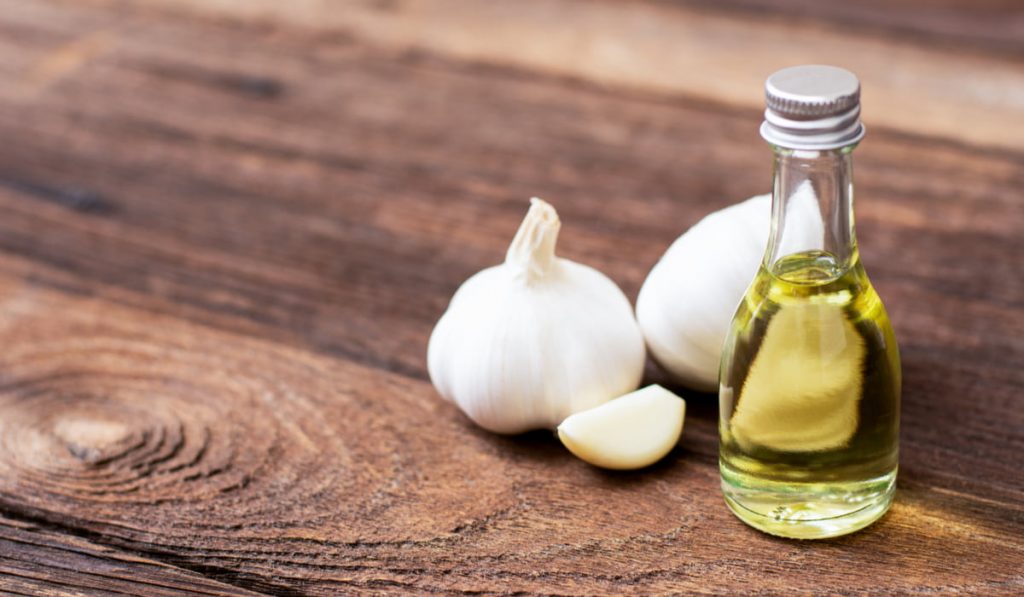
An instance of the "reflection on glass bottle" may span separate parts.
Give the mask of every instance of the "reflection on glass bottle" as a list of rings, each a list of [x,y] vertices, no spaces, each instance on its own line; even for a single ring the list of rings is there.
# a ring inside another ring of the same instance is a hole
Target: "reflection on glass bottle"
[[[818,66],[789,68],[772,76],[768,81],[769,119],[761,133],[776,147],[772,231],[764,262],[738,309],[724,347],[720,381],[721,482],[728,506],[745,522],[767,532],[788,537],[817,538],[846,534],[870,524],[888,510],[894,490],[897,466],[900,368],[895,338],[886,313],[859,260],[853,228],[852,150],[863,134],[859,121],[859,86],[854,76],[842,69]],[[804,106],[798,98],[808,96]]]
[[[780,308],[768,322],[761,343],[750,366],[731,420],[730,431],[737,444],[747,452],[761,447],[778,452],[808,453],[839,449],[849,445],[858,427],[858,409],[862,394],[865,342],[839,306],[808,303]]]

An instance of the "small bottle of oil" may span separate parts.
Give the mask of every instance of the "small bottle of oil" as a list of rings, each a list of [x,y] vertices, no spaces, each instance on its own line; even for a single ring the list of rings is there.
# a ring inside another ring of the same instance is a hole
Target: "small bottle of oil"
[[[832,537],[856,531],[881,517],[891,504],[896,482],[901,371],[896,341],[888,317],[859,260],[853,219],[852,152],[865,133],[860,120],[860,85],[854,74],[836,67],[814,65],[788,68],[773,74],[766,82],[767,108],[761,134],[774,149],[772,229],[762,265],[736,312],[723,351],[720,373],[720,463],[722,487],[728,507],[745,523],[774,535],[804,539]]]

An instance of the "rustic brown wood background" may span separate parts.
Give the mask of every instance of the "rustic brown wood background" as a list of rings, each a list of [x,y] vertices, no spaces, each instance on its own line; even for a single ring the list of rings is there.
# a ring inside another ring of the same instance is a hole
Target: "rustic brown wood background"
[[[425,592],[589,594],[658,593],[1023,593],[1024,579],[1024,8],[1015,1],[613,0],[374,0],[0,0],[0,590],[28,594],[172,594],[187,589],[206,595]],[[853,536],[814,544],[777,540],[748,529],[726,511],[718,490],[714,396],[688,394],[689,416],[682,445],[659,466],[629,475],[600,472],[571,457],[548,433],[506,439],[481,432],[432,392],[424,364],[427,335],[461,280],[500,259],[533,194],[554,202],[564,219],[561,254],[604,270],[632,296],[669,242],[703,214],[769,188],[769,153],[758,137],[762,79],[775,68],[801,62],[837,62],[861,74],[869,135],[857,154],[859,233],[864,261],[886,302],[900,337],[905,376],[901,471],[897,503],[881,523]]]

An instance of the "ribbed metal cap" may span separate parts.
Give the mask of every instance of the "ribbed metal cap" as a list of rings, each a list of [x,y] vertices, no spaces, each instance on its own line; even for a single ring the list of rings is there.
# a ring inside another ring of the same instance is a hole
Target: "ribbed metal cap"
[[[864,136],[864,128],[860,121],[860,87],[858,79],[853,73],[839,67],[820,65],[803,65],[780,70],[770,76],[765,83],[766,104],[765,121],[760,128],[762,137],[774,145],[793,149],[814,150],[834,149],[858,142]]]

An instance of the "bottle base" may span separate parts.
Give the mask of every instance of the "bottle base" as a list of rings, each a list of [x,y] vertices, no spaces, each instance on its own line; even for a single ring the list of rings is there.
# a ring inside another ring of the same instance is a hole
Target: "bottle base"
[[[732,471],[722,466],[722,488],[728,508],[742,521],[752,527],[775,536],[798,539],[824,539],[848,534],[866,527],[880,518],[889,510],[895,492],[896,470],[882,476],[862,481],[835,483],[790,483],[764,480],[738,471]]]

